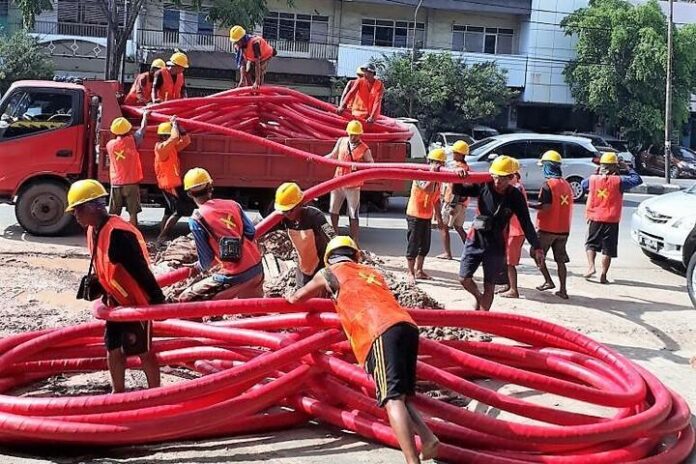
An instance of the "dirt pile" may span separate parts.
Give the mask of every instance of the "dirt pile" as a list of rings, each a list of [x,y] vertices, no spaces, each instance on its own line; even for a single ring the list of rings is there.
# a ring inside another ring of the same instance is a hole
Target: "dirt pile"
[[[270,254],[281,260],[287,261],[292,260],[296,257],[296,253],[293,247],[292,243],[288,237],[286,232],[282,231],[275,231],[267,234],[260,238],[258,242],[260,248],[263,254]]]

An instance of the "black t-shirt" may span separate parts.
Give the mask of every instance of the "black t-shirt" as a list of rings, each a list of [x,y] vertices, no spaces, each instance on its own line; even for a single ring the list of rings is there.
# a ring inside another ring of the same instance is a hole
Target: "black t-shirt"
[[[516,215],[525,234],[527,241],[535,248],[540,248],[539,242],[535,229],[531,220],[527,203],[521,191],[511,186],[502,194],[496,191],[492,182],[484,184],[453,184],[453,193],[457,195],[478,198],[478,214],[493,217],[492,228],[489,232],[474,230],[473,237],[469,234],[468,246],[485,251],[506,253],[507,231],[512,214]]]
[[[141,287],[148,297],[150,304],[156,304],[163,303],[165,298],[143,254],[139,243],[135,235],[131,232],[120,230],[113,230],[110,242],[109,251],[109,258],[112,263],[119,264],[126,270]]]
[[[327,221],[324,215],[319,209],[309,206],[303,206],[298,221],[292,221],[285,218],[278,224],[277,229],[286,230],[290,239],[298,253],[301,271],[306,274],[313,274],[318,269],[322,268],[325,251],[329,241],[335,236],[335,232],[333,228]],[[318,265],[313,269],[309,269],[306,263],[315,263],[318,259]]]

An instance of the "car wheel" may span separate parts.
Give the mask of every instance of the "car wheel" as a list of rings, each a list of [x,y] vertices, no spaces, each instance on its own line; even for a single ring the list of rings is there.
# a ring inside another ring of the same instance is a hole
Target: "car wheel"
[[[641,250],[646,257],[653,261],[664,261],[667,259],[666,258],[660,255],[650,251],[643,248],[641,248]]]
[[[693,306],[696,308],[696,252],[691,257],[689,261],[686,274],[687,282],[687,289]]]
[[[573,193],[573,200],[577,202],[578,201],[582,200],[585,194],[582,185],[582,178],[578,177],[572,177],[567,179],[570,185],[571,189]]]
[[[678,179],[679,177],[680,172],[678,168],[676,166],[672,166],[670,169],[670,178],[673,179]]]

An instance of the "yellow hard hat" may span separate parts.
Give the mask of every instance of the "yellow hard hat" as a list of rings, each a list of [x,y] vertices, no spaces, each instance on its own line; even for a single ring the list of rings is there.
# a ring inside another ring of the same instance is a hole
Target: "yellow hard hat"
[[[152,61],[151,68],[157,68],[161,69],[166,67],[166,64],[164,60],[159,58]]]
[[[82,180],[78,180],[71,185],[67,194],[67,199],[68,205],[65,212],[71,212],[78,206],[96,199],[104,197],[108,195],[106,190],[102,184],[96,180],[92,179],[86,179]]]
[[[542,156],[541,161],[548,161],[556,163],[560,163],[562,162],[562,158],[561,156],[557,151],[553,150],[547,150]]]
[[[600,160],[600,164],[618,164],[618,157],[616,153],[612,152],[604,152],[601,157]]]
[[[167,121],[167,122],[160,123],[158,126],[157,133],[159,135],[170,135],[172,131],[172,123]]]
[[[280,185],[276,191],[274,208],[278,211],[283,212],[289,211],[301,203],[304,197],[304,194],[300,187],[295,183],[291,182],[287,182]]]
[[[363,133],[363,127],[361,122],[356,120],[354,120],[349,122],[346,128],[346,131],[348,135],[362,135]]]
[[[465,155],[469,155],[469,146],[465,141],[461,140],[457,140],[452,146],[452,151],[459,154]]]
[[[127,134],[131,131],[132,127],[131,123],[127,119],[123,117],[119,117],[114,119],[111,124],[110,129],[113,134],[118,136]]]
[[[324,258],[325,265],[329,265],[328,261],[331,254],[338,249],[346,247],[353,249],[357,253],[359,250],[357,245],[351,237],[347,236],[337,236],[330,240],[327,246]]]
[[[435,148],[428,153],[427,158],[428,160],[432,160],[444,163],[446,162],[447,156],[444,148]]]
[[[176,53],[172,54],[169,61],[174,64],[179,66],[183,68],[189,68],[189,63],[187,55],[181,52],[174,52]]]
[[[212,178],[207,170],[200,168],[193,168],[188,170],[183,179],[184,187],[184,191],[195,190],[193,191],[201,190],[202,188],[212,184]]]
[[[489,171],[490,174],[498,176],[507,176],[515,174],[519,171],[519,162],[515,159],[511,157],[507,156],[499,156],[494,159],[490,166]]]
[[[361,76],[365,75],[364,74],[364,72],[362,68],[362,67],[358,67],[356,70],[356,75]]]
[[[230,41],[234,42],[238,42],[240,40],[246,35],[246,31],[242,26],[236,25],[230,29]]]

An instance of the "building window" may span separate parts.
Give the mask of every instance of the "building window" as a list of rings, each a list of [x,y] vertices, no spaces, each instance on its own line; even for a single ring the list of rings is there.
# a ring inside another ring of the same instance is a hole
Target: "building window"
[[[198,13],[197,33],[197,41],[198,45],[202,45],[213,46],[213,41],[214,27],[212,23],[208,20],[208,13]]]
[[[412,46],[413,42],[414,22],[373,19],[362,19],[361,45],[371,46],[398,47],[404,48]],[[418,22],[416,25],[416,47],[422,48],[424,44],[425,24]]]
[[[263,26],[263,35],[266,39],[273,40],[284,40],[290,42],[302,42],[327,43],[328,35],[328,16],[289,13],[269,12],[264,19]]]
[[[56,3],[57,8],[58,30],[59,34],[93,37],[106,37],[107,27],[107,22],[101,9],[98,2],[86,0],[62,0]],[[116,0],[117,6],[119,25],[123,27],[124,21],[125,5],[124,0]]]
[[[175,9],[165,8],[163,11],[163,39],[164,43],[177,44],[179,43],[180,17],[180,11]]]
[[[7,17],[9,12],[9,0],[0,0],[0,17]]]
[[[452,50],[469,52],[493,54],[513,54],[513,39],[514,31],[510,29],[473,26],[453,25],[452,30]]]

